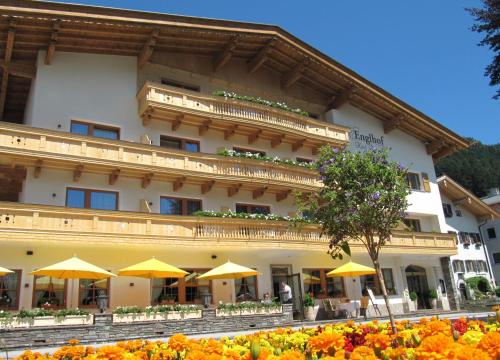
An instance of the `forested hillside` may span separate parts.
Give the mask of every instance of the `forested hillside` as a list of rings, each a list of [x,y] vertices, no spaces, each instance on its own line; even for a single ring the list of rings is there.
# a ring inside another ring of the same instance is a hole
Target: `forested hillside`
[[[438,175],[446,174],[471,191],[478,197],[485,196],[490,188],[496,187],[500,187],[500,144],[490,145],[485,145],[478,142],[471,146],[469,149],[458,152],[439,161],[436,165],[436,171]]]

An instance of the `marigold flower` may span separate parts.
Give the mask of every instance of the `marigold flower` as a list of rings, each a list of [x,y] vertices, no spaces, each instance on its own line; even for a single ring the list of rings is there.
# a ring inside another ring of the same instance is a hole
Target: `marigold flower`
[[[79,340],[75,339],[70,339],[68,342],[69,344],[73,346],[79,344],[80,342]]]
[[[322,333],[309,339],[308,347],[312,354],[334,355],[337,350],[343,350],[345,344],[345,340],[343,335],[336,333],[322,332]]]
[[[186,336],[182,334],[175,334],[169,338],[168,343],[169,348],[175,351],[180,352],[184,351],[187,347],[188,343],[188,340]]]
[[[378,360],[377,356],[376,356],[374,351],[372,348],[365,346],[362,346],[355,348],[353,352],[350,355],[349,359],[352,360]]]
[[[489,332],[483,336],[477,345],[477,348],[487,353],[494,359],[500,359],[500,332]]]

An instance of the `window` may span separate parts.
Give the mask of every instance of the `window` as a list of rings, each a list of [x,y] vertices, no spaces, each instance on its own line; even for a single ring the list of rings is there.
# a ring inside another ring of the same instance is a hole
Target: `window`
[[[322,296],[327,297],[341,297],[345,296],[345,292],[343,279],[338,277],[332,278],[327,278],[326,275],[331,269],[303,269],[302,275],[304,286],[304,293],[313,293],[314,297]]]
[[[236,204],[236,212],[238,213],[259,214],[270,214],[270,208],[271,207],[262,205],[242,204]]]
[[[496,237],[496,232],[495,228],[488,228],[487,230],[488,238],[491,239],[495,239]]]
[[[19,298],[21,279],[21,270],[13,270],[14,272],[6,275],[0,278],[0,310],[17,310],[19,307]]]
[[[174,80],[165,78],[162,78],[161,83],[164,85],[166,85],[184,89],[192,91],[200,92],[200,87],[196,85],[189,84]]]
[[[380,284],[376,275],[365,275],[360,277],[361,289],[367,288],[371,289],[375,295],[382,295],[382,292]],[[393,273],[391,268],[382,268],[382,272],[386,286],[387,294],[390,295],[396,295],[396,291]]]
[[[407,175],[407,179],[409,186],[411,190],[415,190],[420,191],[421,189],[420,178],[418,174],[416,173],[408,173]]]
[[[174,302],[183,304],[188,303],[202,304],[202,295],[211,293],[212,282],[208,280],[199,280],[196,278],[209,270],[207,269],[183,269],[189,273],[184,279],[170,278],[161,278],[153,279],[152,304],[162,304]]]
[[[443,279],[439,279],[439,286],[441,290],[441,294],[444,295],[446,295],[446,288],[445,281]]]
[[[449,218],[453,216],[452,208],[450,204],[444,203],[442,203],[443,210],[445,217]]]
[[[66,195],[66,206],[76,208],[84,208],[106,210],[118,210],[118,193],[114,192],[97,190],[84,189],[72,188],[68,188]]]
[[[168,215],[192,215],[197,211],[202,210],[202,201],[197,199],[178,198],[170,197],[160,197],[160,213]]]
[[[235,288],[235,295],[236,301],[254,301],[258,299],[257,282],[257,276],[248,277],[234,280]]]
[[[472,260],[466,260],[465,263],[467,272],[475,272],[475,268],[474,263]]]
[[[313,162],[314,162],[314,160],[306,158],[297,157],[296,160],[296,162],[301,163],[305,163],[309,164]]]
[[[495,263],[496,264],[500,264],[500,252],[498,253],[493,253],[493,260]]]
[[[98,280],[92,279],[79,279],[79,307],[86,307],[97,308],[97,297],[102,294],[103,295],[109,296],[109,291],[110,279],[102,279]],[[108,304],[110,303],[108,299]]]
[[[460,243],[464,244],[464,246],[467,246],[471,244],[481,245],[481,240],[480,235],[481,234],[477,233],[459,232],[459,237]]]
[[[192,152],[200,152],[200,145],[199,141],[183,139],[181,138],[162,136],[160,138],[160,146],[174,149],[187,151]]]
[[[455,211],[455,215],[458,217],[462,217],[463,216],[461,211],[460,209],[456,209]]]
[[[32,306],[38,308],[49,305],[54,308],[66,308],[66,289],[67,283],[64,279],[59,279],[46,276],[35,276],[34,279],[33,293],[33,297]]]
[[[477,270],[478,272],[482,272],[487,273],[488,271],[487,265],[485,261],[483,260],[478,260],[477,263]]]
[[[461,260],[453,260],[452,264],[453,270],[453,271],[457,273],[460,272],[465,272],[465,266],[463,261]]]
[[[257,150],[248,149],[236,147],[233,147],[233,151],[234,151],[237,153],[242,154],[246,153],[257,154],[261,156],[261,157],[265,157],[266,156],[266,152]]]
[[[421,225],[420,220],[416,219],[404,219],[403,221],[405,225],[415,232],[421,232]]]
[[[72,120],[71,125],[70,132],[73,133],[88,136],[92,136],[97,137],[114,140],[118,140],[120,137],[120,129],[103,125],[96,124],[77,121]]]

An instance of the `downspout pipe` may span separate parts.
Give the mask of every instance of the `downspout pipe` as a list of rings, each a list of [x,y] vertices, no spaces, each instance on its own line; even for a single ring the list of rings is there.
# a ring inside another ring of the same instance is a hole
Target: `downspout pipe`
[[[488,269],[488,271],[491,281],[493,281],[493,286],[495,286],[495,280],[493,276],[491,267],[490,260],[486,245],[483,237],[483,233],[481,228],[488,223],[488,220],[484,220],[483,222],[478,225],[478,228],[481,242],[485,256]]]

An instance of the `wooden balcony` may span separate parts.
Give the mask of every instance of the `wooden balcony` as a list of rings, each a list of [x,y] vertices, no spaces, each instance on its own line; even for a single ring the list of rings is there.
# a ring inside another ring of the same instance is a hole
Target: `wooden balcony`
[[[120,176],[137,178],[144,188],[152,180],[167,181],[175,183],[174,189],[178,189],[185,183],[199,184],[205,192],[216,186],[227,187],[229,196],[234,195],[239,189],[254,191],[256,196],[265,192],[275,193],[278,200],[282,200],[294,189],[305,191],[315,191],[322,186],[315,171],[297,166],[280,165],[262,161],[172,150],[161,147],[122,141],[109,140],[0,122],[0,154],[3,162],[18,165],[35,167],[35,177],[46,168],[65,169],[75,172],[75,181],[87,172],[105,174],[109,176],[109,182],[113,183]]]
[[[316,120],[286,111],[254,103],[201,94],[193,91],[183,90],[173,87],[146,82],[137,95],[139,103],[139,113],[146,127],[152,119],[165,120],[171,122],[172,131],[177,130],[180,126],[189,125],[198,127],[200,136],[209,130],[223,131],[226,140],[235,134],[240,134],[248,137],[248,142],[252,143],[259,138],[270,140],[272,148],[282,143],[289,143],[293,152],[304,146],[312,148],[313,153],[324,144],[330,144],[334,146],[341,146],[348,143],[348,128]]]
[[[287,222],[184,216],[171,216],[130,212],[77,209],[63,207],[0,202],[0,242],[62,242],[68,244],[117,244],[197,247],[278,248],[326,251],[329,239],[320,236],[321,232],[319,225],[306,224],[296,227]],[[450,234],[398,232],[383,250],[384,254],[438,254],[444,256],[456,254],[455,236]],[[353,252],[365,252],[364,246],[354,241],[351,246]]]

